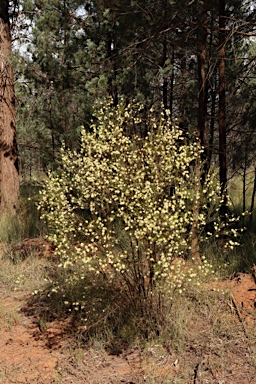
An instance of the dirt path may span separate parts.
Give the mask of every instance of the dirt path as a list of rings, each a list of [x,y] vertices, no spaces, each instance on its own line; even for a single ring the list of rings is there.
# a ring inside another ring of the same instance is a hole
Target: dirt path
[[[101,350],[81,350],[81,348],[73,349],[73,341],[70,335],[65,334],[65,331],[68,327],[67,321],[63,322],[59,320],[52,323],[43,330],[39,329],[43,326],[35,316],[26,316],[29,312],[26,302],[29,296],[22,293],[14,292],[12,295],[0,294],[0,383],[7,384],[12,383],[19,384],[23,383],[36,384],[63,384],[84,383],[88,384],[103,383],[109,384],[130,383],[138,375],[133,373],[135,368],[139,373],[140,368],[137,362],[140,358],[136,350],[129,352],[128,356],[110,356]]]
[[[29,318],[22,313],[21,309],[26,298],[23,293],[21,294],[16,293],[11,296],[0,295],[0,302],[1,325],[0,334],[0,383],[44,383],[46,384],[55,383],[58,358],[57,353],[46,348],[45,343],[35,339],[34,335],[38,327],[33,318]]]

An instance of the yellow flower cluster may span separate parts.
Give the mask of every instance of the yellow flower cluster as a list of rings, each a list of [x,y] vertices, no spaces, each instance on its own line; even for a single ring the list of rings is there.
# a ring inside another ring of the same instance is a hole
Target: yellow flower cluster
[[[199,203],[199,213],[197,219],[197,231],[201,241],[227,230],[217,218],[221,200],[219,187],[214,171],[209,174],[202,190],[195,192],[194,166],[201,152],[197,142],[189,142],[178,128],[151,109],[146,122],[138,117],[141,106],[121,105],[114,109],[109,103],[95,111],[95,118],[90,130],[82,129],[81,136],[81,150],[72,152],[62,148],[62,167],[60,173],[50,173],[42,192],[39,207],[42,218],[48,223],[49,239],[57,246],[56,251],[61,256],[60,268],[75,270],[69,276],[70,280],[83,279],[88,271],[94,272],[95,276],[102,274],[111,280],[118,276],[124,277],[124,282],[136,288],[142,284],[148,292],[159,282],[168,282],[172,288],[183,289],[185,279],[189,281],[197,276],[194,270],[184,274],[180,265],[173,261],[188,256],[191,245],[191,229],[195,220],[193,212],[195,205]],[[210,223],[212,229],[207,230]]]

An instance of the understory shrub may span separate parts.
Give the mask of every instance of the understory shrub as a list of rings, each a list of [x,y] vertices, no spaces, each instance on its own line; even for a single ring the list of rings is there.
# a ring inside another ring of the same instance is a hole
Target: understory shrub
[[[180,129],[169,120],[151,110],[146,121],[140,117],[140,106],[125,106],[121,104],[115,108],[107,103],[95,110],[94,121],[89,132],[82,128],[81,135],[81,147],[79,151],[71,151],[63,147],[62,154],[61,171],[50,173],[41,195],[41,201],[39,205],[41,216],[47,223],[49,240],[56,245],[56,254],[60,257],[59,269],[64,272],[65,278],[63,282],[53,281],[53,292],[63,292],[65,303],[76,309],[86,308],[86,294],[73,299],[71,304],[64,295],[65,288],[84,284],[85,293],[88,285],[88,272],[92,285],[99,280],[115,287],[142,318],[151,324],[163,307],[164,294],[177,290],[183,291],[187,284],[200,284],[202,277],[213,273],[211,265],[202,257],[202,265],[195,265],[185,262],[190,256],[192,237],[196,235],[201,243],[214,236],[232,234],[236,236],[236,230],[219,220],[219,209],[222,202],[219,185],[214,171],[210,172],[202,188],[196,167],[200,164],[201,149],[196,140],[192,141],[185,137]],[[229,242],[232,247],[236,243],[228,237]],[[196,232],[192,230],[196,221]]]

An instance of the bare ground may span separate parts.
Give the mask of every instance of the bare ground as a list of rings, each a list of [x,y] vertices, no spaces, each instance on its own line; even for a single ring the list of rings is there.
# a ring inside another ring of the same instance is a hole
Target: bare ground
[[[31,302],[31,293],[22,291],[6,290],[2,282],[0,286],[0,383],[61,384],[129,384],[157,384],[243,384],[256,383],[256,284],[252,274],[240,274],[235,279],[208,285],[209,294],[217,287],[217,306],[212,310],[211,303],[201,308],[198,302],[198,312],[190,316],[187,335],[180,348],[164,348],[158,343],[152,343],[142,350],[138,347],[122,351],[119,355],[110,355],[97,343],[89,346],[77,339],[77,329],[69,318],[61,319],[53,315],[51,320],[40,317],[40,309],[37,304]],[[229,292],[228,297],[222,291]]]

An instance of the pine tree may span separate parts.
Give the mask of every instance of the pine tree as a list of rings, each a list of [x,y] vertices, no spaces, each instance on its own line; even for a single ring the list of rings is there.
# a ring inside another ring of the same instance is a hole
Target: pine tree
[[[32,21],[32,38],[28,46],[28,52],[17,60],[23,65],[17,65],[21,72],[16,75],[24,82],[18,82],[17,86],[20,99],[18,100],[19,112],[19,132],[22,136],[22,130],[33,130],[33,134],[29,137],[34,137],[36,141],[33,146],[39,147],[41,164],[45,171],[48,167],[55,168],[58,162],[59,149],[64,141],[68,147],[75,148],[78,144],[78,133],[81,125],[86,125],[90,117],[90,106],[85,78],[87,62],[87,56],[83,51],[85,43],[81,26],[82,18],[79,13],[80,6],[85,2],[80,0],[76,1],[65,0],[61,1],[52,0],[39,2],[35,1],[26,2],[26,6],[35,11],[31,13]],[[31,104],[29,126],[25,127],[24,123],[28,125],[26,118],[28,104]],[[26,141],[24,145],[28,146],[32,144]],[[25,90],[26,97],[22,96]]]
[[[174,1],[161,0],[157,2],[149,0],[126,1],[116,0],[109,1],[95,0],[86,2],[65,0],[37,1],[27,0],[26,4],[33,10],[33,35],[31,43],[30,54],[23,77],[30,81],[26,88],[32,113],[34,137],[41,149],[41,161],[46,165],[57,160],[59,147],[63,139],[69,148],[78,145],[76,131],[80,125],[86,125],[90,118],[90,109],[96,99],[102,99],[112,96],[115,106],[122,97],[128,102],[135,99],[143,102],[145,116],[152,105],[169,110],[173,120],[177,119],[180,125],[189,137],[197,137],[205,149],[202,159],[205,163],[205,175],[213,162],[217,162],[220,156],[221,181],[224,191],[228,178],[228,172],[232,162],[232,151],[238,126],[244,126],[247,118],[242,107],[242,93],[246,95],[246,89],[239,79],[242,73],[249,79],[252,66],[245,66],[242,59],[246,54],[248,38],[253,31],[253,10],[249,1],[243,0],[226,0],[223,9],[224,17],[219,17],[219,4],[222,0]],[[29,102],[20,101],[22,120],[22,112],[25,117]],[[250,102],[249,113],[253,114],[254,104]],[[219,20],[224,21],[225,25],[219,25]],[[220,88],[225,84],[225,92]],[[242,131],[240,135],[242,141],[243,135]]]

